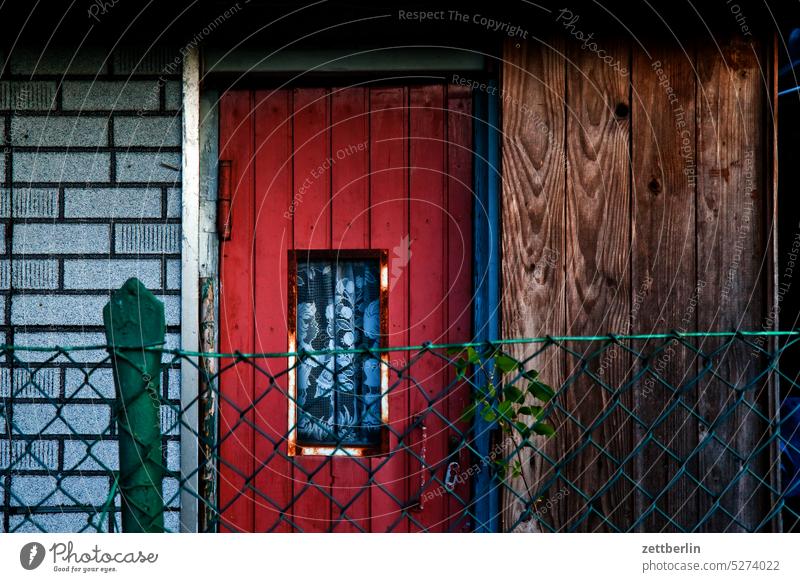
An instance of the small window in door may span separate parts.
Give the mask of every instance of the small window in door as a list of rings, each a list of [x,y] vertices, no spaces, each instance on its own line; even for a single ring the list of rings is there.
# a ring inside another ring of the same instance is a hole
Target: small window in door
[[[383,453],[388,442],[386,427],[388,419],[388,371],[385,352],[366,353],[358,350],[376,350],[385,346],[387,318],[388,280],[387,255],[386,251],[290,251],[289,260],[289,351],[299,353],[289,361],[289,455],[359,455]],[[324,351],[335,353],[312,354]]]

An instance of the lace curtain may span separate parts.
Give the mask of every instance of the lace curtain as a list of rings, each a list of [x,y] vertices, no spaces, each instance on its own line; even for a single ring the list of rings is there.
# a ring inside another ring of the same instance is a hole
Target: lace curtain
[[[337,260],[325,261],[298,261],[297,276],[297,333],[298,349],[305,350],[375,348],[379,346],[380,317],[379,303],[378,261],[362,260],[347,261]],[[298,417],[298,441],[307,444],[371,445],[378,442],[380,422],[380,372],[378,359],[362,354],[342,354],[334,356],[306,356],[300,364],[297,371]]]

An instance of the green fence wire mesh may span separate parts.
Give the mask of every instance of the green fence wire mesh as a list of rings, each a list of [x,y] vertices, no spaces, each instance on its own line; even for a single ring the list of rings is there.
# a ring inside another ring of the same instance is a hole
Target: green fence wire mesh
[[[215,354],[163,349],[160,393],[163,482],[151,484],[163,494],[165,529],[178,531],[181,499],[201,531],[650,531],[795,531],[800,529],[797,500],[788,494],[798,488],[798,474],[786,459],[798,457],[796,426],[778,413],[783,396],[797,394],[796,373],[788,356],[800,336],[795,332],[670,333],[661,334],[523,339],[480,344],[435,345],[280,354]],[[0,519],[3,531],[120,531],[120,506],[118,443],[124,410],[114,391],[112,359],[106,346],[39,348],[1,346],[0,351]],[[198,370],[196,397],[180,401],[180,366]],[[374,437],[354,437],[365,425],[377,430]],[[180,447],[197,449],[180,464]],[[381,398],[368,396],[377,385]],[[142,379],[143,395],[150,379]]]

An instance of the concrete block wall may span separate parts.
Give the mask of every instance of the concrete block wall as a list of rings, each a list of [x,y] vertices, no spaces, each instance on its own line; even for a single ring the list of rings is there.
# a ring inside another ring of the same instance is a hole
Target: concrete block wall
[[[105,344],[101,311],[111,291],[135,275],[166,303],[169,347],[178,346],[180,329],[181,103],[180,70],[165,66],[176,52],[159,47],[144,54],[138,49],[123,48],[111,53],[101,48],[82,49],[77,55],[67,49],[51,48],[45,53],[26,46],[0,57],[0,139],[3,149],[0,159],[0,343],[33,346]],[[116,469],[116,430],[111,420],[114,389],[110,368],[100,367],[87,380],[81,363],[101,361],[104,351],[76,352],[77,364],[62,357],[46,362],[48,354],[18,352],[18,358],[44,368],[32,375],[23,364],[12,366],[8,357],[0,361],[0,397],[6,405],[0,417],[0,531],[39,531],[34,523],[52,531],[81,531],[95,512],[64,511],[72,505],[102,506],[112,481],[102,465]],[[178,469],[178,437],[174,430],[164,441],[164,462],[173,470]],[[164,374],[163,394],[178,403],[180,375],[174,370]],[[175,500],[166,526],[177,530],[177,504]],[[26,505],[42,505],[44,512],[27,519]],[[177,489],[175,479],[165,480],[165,492]],[[162,421],[169,424],[169,411],[163,410]]]

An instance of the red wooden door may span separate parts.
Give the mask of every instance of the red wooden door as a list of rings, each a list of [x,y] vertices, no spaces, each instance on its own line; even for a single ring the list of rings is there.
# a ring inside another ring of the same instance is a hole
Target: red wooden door
[[[383,249],[389,254],[387,346],[469,341],[471,332],[472,240],[471,100],[467,88],[434,84],[429,86],[227,92],[220,102],[220,159],[232,161],[231,237],[221,245],[220,343],[222,352],[284,352],[288,346],[288,251],[295,249]],[[239,365],[221,377],[219,498],[223,531],[442,531],[467,529],[468,483],[459,483],[445,495],[428,495],[420,508],[420,496],[442,486],[449,462],[458,457],[463,468],[469,461],[466,451],[452,450],[460,432],[443,419],[456,419],[467,404],[466,386],[441,393],[453,381],[452,372],[440,358],[427,356],[413,363],[413,380],[395,381],[389,396],[389,447],[386,453],[362,457],[334,456],[289,456],[286,440],[288,435],[286,358],[258,361],[258,367]],[[389,359],[394,368],[402,368],[411,354],[391,351]]]

